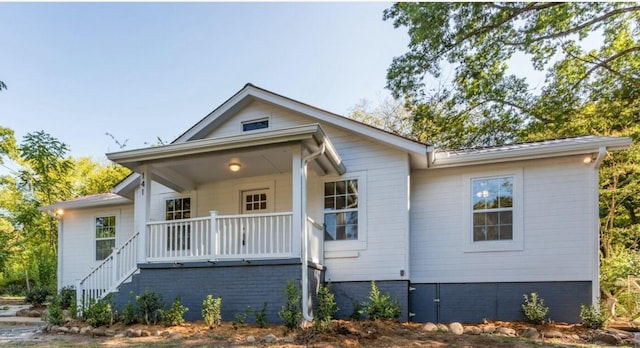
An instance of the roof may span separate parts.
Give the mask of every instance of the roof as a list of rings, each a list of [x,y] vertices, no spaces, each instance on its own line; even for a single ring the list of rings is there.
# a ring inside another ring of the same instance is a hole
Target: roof
[[[605,150],[618,150],[628,148],[632,143],[631,138],[615,137],[593,136],[580,136],[582,137],[565,138],[528,142],[510,144],[498,146],[465,149],[453,151],[441,152],[436,152],[431,163],[431,167],[446,167],[487,163],[494,163],[521,160],[592,153],[596,152],[601,148],[605,148]]]
[[[103,193],[97,194],[89,195],[65,201],[55,203],[50,205],[44,206],[37,208],[41,211],[48,211],[60,209],[86,208],[95,207],[109,206],[113,205],[132,204],[133,202],[129,199],[123,197],[114,193]]]

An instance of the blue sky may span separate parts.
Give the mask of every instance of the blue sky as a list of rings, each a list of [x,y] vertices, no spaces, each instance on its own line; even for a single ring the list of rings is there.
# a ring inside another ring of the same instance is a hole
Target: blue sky
[[[109,132],[122,142],[128,139],[127,149],[143,147],[159,138],[170,142],[249,82],[272,91],[339,114],[346,114],[363,97],[376,103],[384,92],[386,70],[394,57],[407,51],[408,37],[404,28],[394,29],[392,23],[382,21],[382,11],[391,4],[378,2],[360,3],[0,3],[0,81],[7,83],[8,89],[0,92],[0,125],[13,129],[19,142],[26,133],[43,130],[69,145],[73,156],[90,156],[103,161],[105,152],[118,151],[118,146],[105,133]]]

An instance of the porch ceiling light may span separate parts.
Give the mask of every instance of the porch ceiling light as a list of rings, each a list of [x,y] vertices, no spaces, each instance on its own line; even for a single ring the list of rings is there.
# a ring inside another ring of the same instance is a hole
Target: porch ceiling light
[[[228,166],[229,168],[232,172],[236,172],[240,170],[241,169],[241,165],[238,163],[233,162],[235,163],[230,163]]]

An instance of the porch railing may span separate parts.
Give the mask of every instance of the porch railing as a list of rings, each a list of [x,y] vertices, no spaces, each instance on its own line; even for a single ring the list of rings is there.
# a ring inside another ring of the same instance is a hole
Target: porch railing
[[[211,217],[204,217],[178,220],[151,222],[147,223],[147,262],[173,262],[178,261],[243,259],[276,258],[293,256],[292,225],[292,212],[260,214],[222,215],[212,212]]]
[[[76,283],[76,295],[78,308],[81,309],[88,305],[91,300],[97,300],[101,299],[109,293],[115,291],[118,286],[132,275],[137,269],[137,257],[138,239],[139,233],[136,233],[125,242],[120,247],[116,249],[86,276]]]

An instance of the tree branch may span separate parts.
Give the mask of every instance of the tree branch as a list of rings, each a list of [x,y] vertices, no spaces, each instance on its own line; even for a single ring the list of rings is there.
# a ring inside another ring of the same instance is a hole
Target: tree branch
[[[608,63],[625,55],[635,51],[640,51],[640,46],[635,46],[619,52],[603,60],[590,54],[590,56],[595,60],[591,61],[587,60],[581,57],[577,56],[566,50],[564,51],[573,58],[589,64],[594,64],[594,66],[587,71],[584,76],[579,79],[573,86],[573,89],[575,89],[598,68],[602,68],[607,70],[613,74],[618,76],[624,79],[631,80],[638,80],[637,78],[630,76],[625,75],[618,71],[612,68]]]

